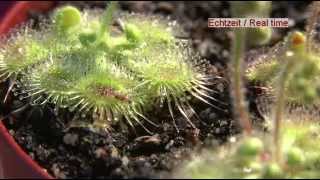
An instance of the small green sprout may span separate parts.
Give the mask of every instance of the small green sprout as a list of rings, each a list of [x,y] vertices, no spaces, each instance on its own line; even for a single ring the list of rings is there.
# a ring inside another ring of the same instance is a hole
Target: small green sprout
[[[80,11],[76,8],[71,6],[66,6],[62,8],[61,7],[58,11],[57,9],[54,19],[54,20],[60,32],[61,31],[67,31],[67,30],[80,24],[81,20],[81,15]]]
[[[239,156],[249,157],[253,157],[258,155],[258,154],[262,152],[263,148],[263,142],[258,138],[254,137],[250,137],[250,138],[245,139],[243,143],[239,146],[238,151]]]
[[[89,29],[87,30],[85,30],[79,34],[79,39],[82,45],[86,46],[90,46],[89,45],[94,43],[95,42],[97,38],[97,34],[93,31]]]
[[[210,89],[206,87],[210,79],[204,74],[202,69],[198,67],[202,61],[199,55],[192,51],[190,44],[174,37],[174,31],[180,28],[175,23],[156,17],[152,17],[136,14],[129,14],[123,13],[117,16],[114,12],[117,8],[117,2],[111,2],[104,13],[97,10],[88,10],[81,12],[76,8],[71,6],[59,7],[52,16],[52,22],[39,30],[34,30],[29,27],[20,28],[21,33],[14,35],[1,47],[0,56],[0,64],[1,76],[3,80],[12,80],[16,86],[13,90],[15,95],[20,99],[26,99],[32,105],[39,105],[52,104],[57,112],[61,108],[66,108],[75,113],[74,122],[83,122],[85,117],[90,120],[97,129],[105,129],[124,119],[132,127],[139,123],[144,129],[143,121],[156,125],[146,117],[145,113],[153,108],[155,104],[167,104],[173,119],[175,110],[179,111],[194,128],[187,111],[193,109],[189,102],[189,94],[210,105],[214,106],[208,99],[216,100],[209,95]],[[114,25],[113,20],[117,20],[118,25]]]
[[[302,164],[303,164],[305,158],[304,155],[303,151],[299,148],[298,147],[294,147],[289,150],[288,150],[286,159],[286,163],[290,166],[298,166]]]
[[[280,168],[279,164],[275,163],[271,163],[269,164],[268,164],[264,167],[263,172],[262,178],[267,178],[271,179],[278,178],[283,178],[284,172],[283,173],[281,166]]]

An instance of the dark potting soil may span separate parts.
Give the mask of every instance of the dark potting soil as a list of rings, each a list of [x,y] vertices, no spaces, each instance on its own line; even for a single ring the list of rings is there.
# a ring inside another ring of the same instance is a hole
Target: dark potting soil
[[[105,134],[96,133],[88,128],[72,128],[66,131],[65,130],[67,120],[71,118],[71,114],[62,110],[57,114],[50,105],[43,107],[35,107],[25,106],[26,102],[22,102],[12,95],[6,104],[0,104],[4,115],[22,107],[22,111],[5,119],[4,123],[17,142],[27,153],[53,176],[57,178],[72,178],[76,177],[87,178],[156,178],[169,177],[175,167],[179,166],[192,152],[207,147],[211,147],[224,142],[230,136],[240,131],[232,116],[228,87],[228,80],[226,68],[230,57],[230,43],[232,39],[232,35],[228,29],[207,29],[207,17],[230,17],[228,2],[207,2],[203,1],[191,2],[120,2],[121,9],[140,13],[169,15],[183,25],[188,37],[192,40],[195,49],[200,52],[201,56],[209,61],[208,73],[213,76],[221,76],[222,78],[215,80],[210,88],[217,91],[211,95],[222,103],[213,102],[221,109],[214,108],[197,101],[192,102],[197,114],[192,116],[192,122],[199,129],[195,129],[176,111],[176,129],[170,114],[166,108],[155,107],[155,111],[147,115],[152,121],[157,123],[160,127],[155,127],[147,123],[145,125],[154,135],[149,134],[139,126],[134,129],[124,125],[114,126],[110,132]],[[290,29],[275,29],[270,46],[282,39],[289,30],[296,29],[303,29],[305,23],[307,2],[273,2],[272,17],[288,17],[292,20]],[[262,121],[261,116],[255,105],[255,98],[258,91],[254,88],[248,88],[249,106],[255,121]],[[72,4],[81,8],[86,7],[105,7],[103,2],[66,2],[60,1],[61,4]],[[8,86],[8,82],[2,84],[1,93],[2,100]],[[30,11],[30,17],[37,21],[39,14]],[[260,47],[249,47],[253,50]]]

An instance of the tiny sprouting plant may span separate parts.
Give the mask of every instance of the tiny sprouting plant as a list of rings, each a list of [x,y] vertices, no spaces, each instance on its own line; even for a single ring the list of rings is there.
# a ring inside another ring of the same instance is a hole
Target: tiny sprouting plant
[[[33,29],[28,25],[20,27],[9,37],[3,40],[0,53],[0,76],[3,81],[10,80],[10,85],[7,96],[11,92],[21,100],[27,100],[28,104],[40,106],[48,104],[52,104],[57,112],[61,108],[66,108],[75,113],[74,121],[79,122],[85,121],[83,117],[91,117],[93,127],[107,129],[113,124],[125,119],[131,127],[138,123],[143,127],[143,120],[153,124],[145,115],[145,112],[152,109],[153,105],[166,103],[174,121],[175,118],[174,111],[175,107],[190,123],[194,127],[186,110],[193,109],[189,102],[190,95],[208,104],[215,106],[208,99],[216,100],[208,95],[211,90],[207,88],[210,78],[203,73],[201,65],[204,62],[197,53],[193,52],[188,42],[174,37],[174,33],[180,29],[177,23],[163,18],[124,13],[116,14],[117,3],[111,1],[104,13],[98,10],[86,10],[82,12],[71,6],[60,7],[54,12],[49,21],[44,21],[40,30]]]

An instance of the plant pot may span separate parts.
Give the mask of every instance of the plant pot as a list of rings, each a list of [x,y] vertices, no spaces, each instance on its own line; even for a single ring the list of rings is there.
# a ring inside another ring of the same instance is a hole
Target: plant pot
[[[23,151],[21,147],[17,144],[4,125],[0,121],[0,178],[28,178],[32,179],[36,178],[47,179],[53,179],[53,177],[48,174],[45,169],[41,167],[27,154]],[[16,25],[25,21],[28,19],[28,12],[32,11],[39,12],[44,12],[49,10],[54,7],[55,3],[47,1],[23,1],[19,2],[11,2],[11,5],[8,10],[4,12],[1,16],[2,16],[0,24],[0,35],[7,33],[10,29]],[[3,9],[6,6],[2,6]]]

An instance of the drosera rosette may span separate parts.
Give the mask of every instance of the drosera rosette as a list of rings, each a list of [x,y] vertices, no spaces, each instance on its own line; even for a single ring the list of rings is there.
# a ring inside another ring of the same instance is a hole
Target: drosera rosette
[[[206,87],[210,84],[211,78],[205,75],[206,61],[201,59],[200,55],[192,50],[190,42],[175,38],[174,33],[180,29],[175,22],[171,22],[166,19],[156,19],[156,17],[148,17],[151,19],[146,19],[139,15],[130,17],[128,15],[123,18],[123,23],[128,22],[129,26],[124,26],[124,32],[126,32],[126,36],[131,43],[135,42],[136,46],[131,46],[132,51],[122,51],[127,62],[124,63],[127,68],[135,74],[137,78],[141,79],[145,88],[149,90],[149,96],[160,103],[160,107],[167,105],[171,116],[175,120],[173,112],[174,106],[189,122],[195,128],[191,121],[187,111],[189,110],[194,111],[189,102],[192,97],[204,102],[215,108],[223,111],[217,104],[222,105],[223,103],[208,95],[214,91]]]
[[[49,52],[45,46],[48,42],[43,39],[44,34],[38,34],[31,28],[31,24],[25,24],[18,28],[12,31],[10,35],[2,38],[0,50],[0,80],[3,82],[10,79],[10,85],[8,89],[7,93],[3,101],[6,102],[10,92],[16,84],[16,79],[20,76],[27,73],[31,68],[40,63],[46,60]]]
[[[40,40],[37,39],[35,34],[30,33],[27,31],[32,31],[27,29],[23,32],[17,32],[13,41],[12,37],[5,42],[6,46],[1,48],[1,54],[0,58],[1,62],[1,76],[3,80],[5,80],[10,77],[16,76],[20,73],[26,71],[28,67],[36,64],[43,60],[48,55],[48,51],[42,45]]]
[[[7,79],[9,75],[15,76],[24,72],[40,62],[47,61],[50,54],[57,54],[65,52],[69,50],[69,48],[75,45],[72,38],[71,33],[68,33],[68,38],[62,37],[57,35],[57,33],[62,31],[61,28],[58,32],[55,28],[61,26],[66,30],[63,31],[69,31],[73,30],[78,27],[81,19],[80,14],[69,6],[60,10],[59,10],[52,15],[53,21],[52,23],[45,19],[41,20],[44,22],[39,22],[40,29],[33,29],[32,27],[34,23],[33,21],[21,25],[17,27],[10,32],[8,36],[2,38],[2,43],[0,56],[1,66],[1,76],[3,80]],[[67,13],[68,17],[75,16],[78,18],[72,19],[75,23],[70,23],[68,26],[64,24],[58,23],[59,15],[57,14]],[[67,12],[58,12],[63,10]]]
[[[14,85],[20,87],[19,83],[17,80],[17,78],[28,74],[35,68],[39,65],[48,61],[49,61],[51,56],[64,53],[68,51],[72,47],[75,45],[73,38],[63,38],[57,35],[55,20],[52,24],[48,19],[43,19],[39,24],[39,28],[34,30],[33,26],[34,22],[33,21],[20,25],[11,31],[8,36],[1,38],[2,44],[0,51],[0,66],[1,72],[0,76],[2,81],[10,80],[10,85],[8,89],[7,95],[5,97],[4,102],[5,102],[11,90],[15,91]],[[78,22],[72,26],[76,26]]]
[[[137,87],[140,82],[135,79],[127,72],[122,68],[115,64],[110,63],[110,57],[105,52],[101,51],[100,53],[83,50],[75,50],[74,52],[67,55],[60,56],[35,70],[26,79],[22,78],[22,84],[26,84],[25,88],[27,93],[27,97],[31,97],[31,103],[37,105],[43,105],[46,103],[52,103],[56,106],[55,110],[58,111],[59,108],[67,108],[72,112],[76,111],[77,115],[75,121],[80,121],[84,118],[93,118],[93,125],[100,128],[106,128],[115,123],[124,116],[128,123],[133,126],[136,123],[140,123],[139,119],[144,117],[141,112],[142,107],[146,108],[147,98],[143,89]],[[76,124],[80,125],[89,126],[89,122],[73,122],[72,126]]]
[[[148,50],[145,54],[134,54],[131,56],[132,60],[131,69],[136,72],[137,77],[143,79],[144,86],[148,91],[149,96],[156,101],[159,101],[160,106],[167,105],[171,116],[174,120],[173,108],[176,107],[181,114],[192,124],[187,113],[188,109],[194,111],[189,102],[192,97],[193,97],[208,104],[217,109],[221,109],[215,104],[220,102],[216,99],[210,96],[209,93],[213,91],[206,87],[210,82],[210,79],[203,74],[203,69],[199,66],[200,56],[198,56],[191,51],[189,51],[180,46],[172,46],[172,48],[166,48],[161,45],[152,51]],[[160,51],[164,53],[159,54]]]
[[[174,120],[174,107],[193,125],[187,112],[188,108],[194,111],[188,101],[191,95],[213,106],[209,99],[216,100],[209,95],[210,90],[207,86],[210,78],[206,77],[200,65],[204,62],[197,54],[192,51],[190,45],[183,40],[174,37],[174,28],[177,24],[164,19],[133,14],[123,14],[118,17],[114,14],[117,6],[115,2],[111,2],[103,13],[98,10],[86,10],[82,12],[71,6],[60,7],[53,13],[51,21],[44,29],[34,30],[35,34],[40,33],[43,40],[39,47],[45,49],[43,57],[39,57],[42,63],[26,65],[27,71],[16,78],[17,87],[13,90],[15,95],[21,100],[26,99],[30,105],[42,106],[48,104],[52,104],[56,114],[61,109],[69,109],[75,117],[70,120],[70,126],[89,126],[99,130],[108,130],[113,123],[125,122],[133,127],[138,123],[147,131],[143,124],[147,122],[157,126],[146,117],[145,112],[151,110],[154,104],[167,102],[172,117]],[[30,58],[36,62],[36,55]],[[41,32],[46,31],[47,35]]]

